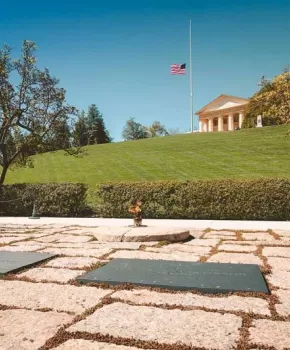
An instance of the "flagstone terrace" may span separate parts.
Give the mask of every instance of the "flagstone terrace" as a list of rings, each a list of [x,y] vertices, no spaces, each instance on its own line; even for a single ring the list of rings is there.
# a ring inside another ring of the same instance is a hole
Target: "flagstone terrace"
[[[0,234],[0,251],[44,252],[59,255],[41,264],[6,276],[0,282],[0,349],[46,349],[69,350],[73,349],[108,350],[162,349],[167,350],[212,349],[216,350],[285,349],[290,348],[290,231],[270,230],[261,232],[217,230],[190,230],[190,238],[182,242],[173,242],[99,241],[101,227],[90,227],[55,225],[39,225],[31,226],[2,224]],[[105,264],[113,258],[124,258],[204,262],[237,263],[243,264],[247,263],[258,264],[267,281],[271,294],[267,295],[259,293],[241,293],[206,295],[194,291],[181,292],[124,285],[119,286],[97,285],[79,285],[74,278]]]

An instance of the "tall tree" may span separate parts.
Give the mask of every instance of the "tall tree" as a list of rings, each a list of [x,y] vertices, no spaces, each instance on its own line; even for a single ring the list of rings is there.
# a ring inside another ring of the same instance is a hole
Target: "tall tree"
[[[122,132],[122,136],[124,140],[128,141],[129,140],[135,140],[147,138],[150,136],[146,127],[141,124],[137,122],[136,122],[134,118],[130,118],[126,123]]]
[[[247,107],[245,119],[242,127],[251,127],[255,126],[255,122],[258,115],[262,115],[263,121],[263,125],[277,125],[290,123],[290,73],[288,69],[285,69],[283,73],[277,76],[271,81],[262,77],[261,84],[261,89],[251,98]]]
[[[78,118],[74,125],[73,130],[73,136],[72,134],[73,141],[72,141],[74,146],[79,147],[86,146],[88,143],[88,130],[86,118],[85,113],[83,110],[80,114],[79,112]]]
[[[62,120],[57,123],[56,124],[53,132],[51,136],[51,140],[49,140],[49,145],[51,145],[51,151],[53,151],[65,149],[69,149],[71,146],[71,132],[70,127],[68,123],[68,120]]]
[[[1,167],[0,185],[4,183],[8,168],[13,165],[24,166],[32,162],[30,155],[42,152],[46,150],[53,138],[47,136],[50,134],[55,134],[56,130],[60,123],[65,121],[69,115],[74,115],[76,111],[75,108],[67,104],[65,99],[66,91],[58,86],[59,80],[51,76],[48,69],[41,70],[36,67],[36,44],[30,41],[24,41],[22,46],[21,57],[15,60],[11,59],[11,49],[6,44],[0,52],[0,163]],[[68,154],[77,154],[79,150],[69,150]],[[19,83],[13,84],[16,80]]]
[[[93,104],[89,106],[89,107],[87,115],[87,119],[88,139],[88,143],[89,145],[98,144],[110,143],[112,140],[109,135],[109,133],[105,126],[104,119],[103,121],[103,116],[95,104]]]
[[[154,121],[147,129],[149,133],[150,137],[152,137],[165,136],[169,134],[164,125],[163,125],[158,121]]]

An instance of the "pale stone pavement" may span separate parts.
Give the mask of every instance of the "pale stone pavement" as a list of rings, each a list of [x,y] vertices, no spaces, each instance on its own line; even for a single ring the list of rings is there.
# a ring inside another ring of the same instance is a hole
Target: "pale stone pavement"
[[[40,265],[6,277],[0,281],[0,349],[19,350],[49,349],[68,350],[72,349],[107,350],[164,349],[162,350],[206,349],[265,349],[290,349],[290,230],[276,230],[267,232],[196,230],[191,230],[191,235],[196,238],[182,243],[150,242],[107,242],[95,240],[94,228],[54,225],[38,225],[32,226],[1,224],[0,237],[0,250],[13,251],[50,252],[60,255]],[[171,292],[147,288],[131,288],[127,286],[112,287],[104,286],[81,286],[73,281],[76,277],[105,263],[111,258],[132,258],[231,263],[248,263],[259,264],[265,274],[272,295],[235,293],[231,295],[202,295],[196,292]]]

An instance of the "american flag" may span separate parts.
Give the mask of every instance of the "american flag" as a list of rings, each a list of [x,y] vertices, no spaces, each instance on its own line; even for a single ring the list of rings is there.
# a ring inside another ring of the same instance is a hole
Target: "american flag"
[[[172,64],[171,67],[171,74],[175,75],[186,74],[186,65],[185,63],[183,64]]]

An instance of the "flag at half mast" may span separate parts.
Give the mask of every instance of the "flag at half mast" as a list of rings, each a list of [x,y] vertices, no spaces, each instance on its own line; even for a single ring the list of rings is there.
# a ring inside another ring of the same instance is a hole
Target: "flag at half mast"
[[[171,74],[176,75],[182,75],[186,74],[186,65],[185,63],[183,64],[172,64],[171,67]]]

